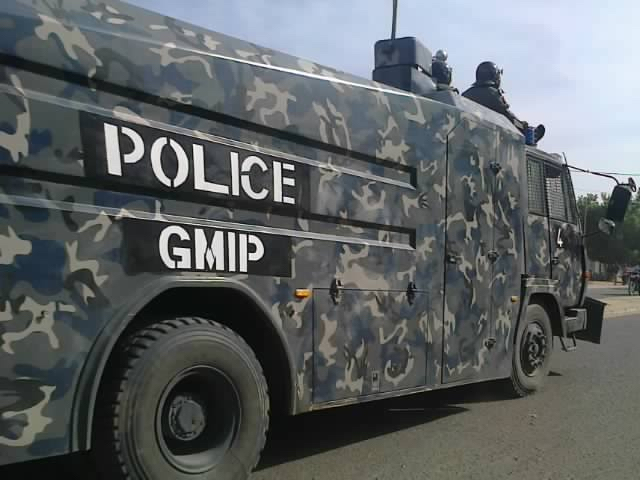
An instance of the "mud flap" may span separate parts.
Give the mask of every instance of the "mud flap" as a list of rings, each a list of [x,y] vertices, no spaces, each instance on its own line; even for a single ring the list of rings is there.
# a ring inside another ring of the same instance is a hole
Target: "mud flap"
[[[575,337],[578,339],[596,344],[600,344],[601,342],[602,329],[604,316],[604,309],[606,304],[590,297],[585,297],[584,306],[587,312],[587,324],[586,329],[575,332]]]

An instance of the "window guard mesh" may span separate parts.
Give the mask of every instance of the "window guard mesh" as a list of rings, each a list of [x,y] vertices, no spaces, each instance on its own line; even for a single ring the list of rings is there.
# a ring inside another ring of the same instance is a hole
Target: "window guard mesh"
[[[563,181],[562,170],[551,167],[547,165],[545,169],[545,180],[547,196],[547,201],[549,212],[549,217],[557,219],[567,221],[567,211],[563,185]]]
[[[540,162],[530,159],[527,163],[528,176],[527,174],[528,183],[529,211],[535,213],[543,215],[546,215],[544,186],[543,175],[543,167]]]

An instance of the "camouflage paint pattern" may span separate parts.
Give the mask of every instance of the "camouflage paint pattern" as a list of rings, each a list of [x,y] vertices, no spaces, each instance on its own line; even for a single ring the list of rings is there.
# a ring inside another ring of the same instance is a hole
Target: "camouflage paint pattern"
[[[67,0],[59,2],[20,0],[0,6],[0,170],[0,384],[0,464],[66,453],[76,444],[73,412],[89,393],[77,389],[100,375],[98,345],[127,321],[134,306],[158,293],[161,285],[180,280],[227,282],[256,296],[285,340],[295,391],[294,414],[340,401],[354,401],[387,392],[441,387],[443,382],[480,380],[508,375],[517,308],[509,299],[520,292],[524,264],[522,240],[523,139],[504,118],[462,99],[440,102],[402,92],[319,65],[215,33],[115,1]],[[144,192],[103,186],[85,177],[85,157],[79,129],[79,110],[211,141],[229,141],[307,166],[310,188],[307,211],[279,210],[267,206],[235,207],[213,199],[175,197],[164,191]],[[196,221],[211,227],[242,224],[292,237],[292,278],[226,274],[156,273],[127,274],[123,266],[123,220],[134,217],[150,222],[183,223]],[[328,290],[336,277],[344,286],[336,304]],[[311,299],[297,300],[292,294],[297,287],[314,289]],[[448,248],[459,254],[455,264],[444,262]],[[413,304],[406,294],[410,281],[417,285]],[[484,340],[495,337],[497,345],[489,350]],[[489,251],[498,252],[495,262],[487,258]]]
[[[581,232],[577,225],[565,222],[550,220],[551,228],[552,274],[552,278],[558,282],[558,292],[562,307],[573,307],[579,304],[583,285],[583,244]]]
[[[551,265],[549,256],[550,252],[549,237],[550,239],[549,223],[549,219],[545,216],[530,213],[527,217],[526,233],[526,249],[527,253],[526,260],[526,271],[530,276],[544,278],[550,278],[550,269]]]

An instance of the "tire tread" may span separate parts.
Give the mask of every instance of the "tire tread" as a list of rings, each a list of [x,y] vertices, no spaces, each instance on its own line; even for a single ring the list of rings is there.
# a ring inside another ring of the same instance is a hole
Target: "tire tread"
[[[123,452],[123,447],[118,435],[118,428],[122,399],[133,370],[146,351],[162,338],[172,334],[181,329],[196,326],[208,326],[214,329],[223,331],[234,340],[249,359],[258,376],[263,380],[260,385],[263,391],[265,406],[265,413],[260,431],[258,454],[254,464],[250,466],[250,471],[255,469],[265,445],[270,413],[270,405],[267,387],[262,367],[250,346],[232,329],[216,321],[199,317],[180,317],[173,319],[163,320],[142,329],[128,337],[116,352],[115,364],[108,371],[101,387],[106,395],[99,396],[96,407],[97,414],[94,420],[94,432],[108,432],[108,435],[96,435],[93,449],[100,457],[101,466],[105,466],[106,470],[102,472],[103,478],[110,480],[136,480],[127,467]],[[105,462],[106,456],[112,461]]]
[[[508,395],[517,398],[523,398],[532,394],[536,391],[525,387],[520,381],[518,377],[518,374],[515,362],[516,362],[515,356],[520,354],[519,350],[520,346],[516,344],[515,340],[517,340],[519,332],[516,332],[514,343],[514,347],[512,371],[510,376],[506,383],[506,388]],[[547,321],[549,322],[549,332],[552,332],[549,313],[543,304],[535,303],[531,303],[530,306],[535,305],[543,309],[547,317]],[[552,333],[549,340],[550,356],[553,350]],[[526,323],[521,321],[517,328],[522,328]]]

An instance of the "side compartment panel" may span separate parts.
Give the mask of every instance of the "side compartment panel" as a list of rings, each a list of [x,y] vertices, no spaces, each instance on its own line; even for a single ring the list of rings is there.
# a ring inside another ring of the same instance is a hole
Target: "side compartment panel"
[[[492,295],[492,323],[491,336],[496,342],[494,347],[489,351],[488,362],[491,376],[505,376],[510,374],[511,368],[512,338],[514,334],[518,316],[524,260],[523,231],[522,232],[523,216],[526,211],[523,201],[526,184],[522,159],[524,151],[519,141],[499,133],[498,154],[500,168],[496,177],[494,247],[498,257],[495,262],[491,289]]]
[[[420,386],[425,384],[426,366],[426,342],[420,327],[421,317],[427,313],[426,294],[418,292],[412,306],[409,302],[406,293],[401,291],[375,291],[341,290],[336,304],[329,290],[319,289],[314,292],[314,402],[319,403]]]
[[[487,350],[484,344],[490,333],[491,309],[491,283],[493,272],[493,265],[490,257],[494,247],[494,231],[495,215],[493,197],[495,186],[495,174],[490,164],[497,161],[497,132],[465,118],[449,136],[447,181],[446,248],[445,302],[444,319],[445,323],[443,361],[443,383],[474,378],[484,364]]]

